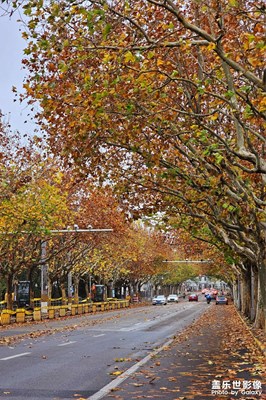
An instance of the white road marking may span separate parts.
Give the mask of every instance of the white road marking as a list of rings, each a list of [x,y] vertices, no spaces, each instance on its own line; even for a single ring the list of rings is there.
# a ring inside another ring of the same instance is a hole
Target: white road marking
[[[62,343],[57,346],[66,346],[77,342],[75,341],[70,341],[68,342]]]
[[[0,359],[2,361],[10,360],[11,359],[20,357],[31,354],[30,352],[25,352],[27,353],[22,353],[15,355],[3,358]]]
[[[128,332],[132,331],[136,329],[136,327],[128,327],[126,328],[122,328],[118,331]]]
[[[117,387],[118,386],[130,376],[137,371],[139,367],[143,366],[145,364],[153,357],[160,352],[166,347],[170,345],[173,341],[173,339],[171,339],[168,341],[162,346],[156,350],[152,352],[147,356],[142,359],[142,360],[135,364],[118,377],[105,386],[97,392],[88,398],[86,399],[89,400],[99,400],[110,393],[110,391]]]
[[[93,337],[101,337],[106,335],[104,334],[100,334],[96,335],[93,335]]]

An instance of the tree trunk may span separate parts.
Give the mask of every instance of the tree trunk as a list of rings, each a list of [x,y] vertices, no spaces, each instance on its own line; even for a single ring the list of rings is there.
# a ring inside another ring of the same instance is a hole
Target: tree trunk
[[[12,291],[12,289],[13,275],[9,274],[6,281],[6,295],[7,309],[8,309],[12,310],[13,306]]]
[[[79,277],[75,276],[74,277],[73,279],[74,283],[74,304],[78,304],[79,302],[79,295],[78,291],[79,287]]]
[[[66,289],[65,282],[61,282],[60,280],[60,287],[62,295],[62,304],[65,305],[67,304],[67,300]]]
[[[250,268],[251,267],[247,266],[247,270],[242,272],[241,289],[241,312],[250,319],[251,304],[251,300],[250,285],[251,280]]]
[[[256,328],[260,328],[264,330],[265,333],[266,331],[266,262],[265,257],[258,269],[258,296],[256,314],[254,325]]]
[[[84,277],[84,282],[85,288],[86,298],[88,299],[90,294],[89,291],[89,277],[87,276]]]

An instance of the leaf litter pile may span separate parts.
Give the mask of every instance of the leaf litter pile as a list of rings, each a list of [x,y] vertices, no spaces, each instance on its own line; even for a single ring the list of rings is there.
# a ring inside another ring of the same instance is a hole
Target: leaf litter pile
[[[223,306],[211,305],[207,311],[196,321],[175,338],[173,343],[147,363],[144,367],[126,380],[121,386],[114,389],[107,398],[114,398],[118,400],[150,399],[181,400],[191,399],[202,400],[209,398],[215,400],[224,399],[259,400],[266,399],[265,390],[265,375],[266,369],[265,357],[257,344],[250,330],[241,318],[233,305]],[[224,393],[212,392],[214,381],[220,385]],[[261,393],[257,394],[251,385],[262,385]],[[242,389],[232,394],[233,385]],[[243,391],[246,384],[252,387]]]

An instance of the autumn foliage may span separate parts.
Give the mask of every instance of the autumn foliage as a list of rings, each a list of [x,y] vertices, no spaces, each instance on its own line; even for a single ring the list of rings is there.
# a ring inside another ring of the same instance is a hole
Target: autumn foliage
[[[254,278],[256,318],[257,325],[264,326],[266,308],[265,275],[265,137],[264,4],[253,0],[191,1],[180,6],[177,2],[149,0],[130,1],[116,1],[46,2],[33,0],[24,2],[24,12],[29,18],[28,28],[23,35],[27,41],[24,64],[29,73],[25,86],[29,103],[40,102],[41,109],[37,116],[43,129],[47,132],[49,143],[54,152],[61,154],[66,166],[71,166],[83,178],[91,177],[97,184],[114,188],[133,213],[140,215],[160,210],[179,220],[178,224],[206,241],[206,235],[215,246],[219,241],[223,250],[228,253],[239,281],[247,282]],[[250,292],[251,283],[244,290]],[[250,314],[248,307],[244,311]]]

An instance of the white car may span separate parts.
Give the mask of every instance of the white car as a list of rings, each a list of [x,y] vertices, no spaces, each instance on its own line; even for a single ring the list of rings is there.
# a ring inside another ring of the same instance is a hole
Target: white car
[[[163,295],[159,295],[155,296],[152,300],[152,304],[155,305],[159,304],[161,305],[165,305],[167,304],[167,300],[165,296]]]
[[[167,298],[167,302],[170,303],[177,303],[179,299],[178,300],[178,295],[176,294],[170,294]]]

